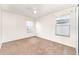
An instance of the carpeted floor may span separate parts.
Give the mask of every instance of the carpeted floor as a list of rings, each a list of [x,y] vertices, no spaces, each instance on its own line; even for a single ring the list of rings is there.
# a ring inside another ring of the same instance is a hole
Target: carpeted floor
[[[67,46],[54,42],[40,38],[36,37],[30,37],[32,38],[28,38],[14,41],[8,42],[3,44],[2,48],[0,50],[0,54],[3,55],[72,55],[76,54],[76,49],[71,47]]]

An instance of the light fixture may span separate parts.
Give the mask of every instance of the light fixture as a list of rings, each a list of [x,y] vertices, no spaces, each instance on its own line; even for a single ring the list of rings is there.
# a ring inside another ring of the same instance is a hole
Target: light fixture
[[[34,14],[38,13],[36,12],[38,11],[34,10]]]
[[[33,13],[36,14],[37,12],[37,8],[33,8]]]

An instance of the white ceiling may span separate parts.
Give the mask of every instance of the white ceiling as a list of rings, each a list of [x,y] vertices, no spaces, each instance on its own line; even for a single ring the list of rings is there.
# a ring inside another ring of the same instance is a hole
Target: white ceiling
[[[37,17],[42,16],[51,12],[55,12],[63,9],[75,6],[74,4],[3,4],[2,6],[1,4],[2,9],[16,13],[26,16],[33,17]],[[34,12],[34,8],[36,8],[37,12],[36,14],[32,13]]]

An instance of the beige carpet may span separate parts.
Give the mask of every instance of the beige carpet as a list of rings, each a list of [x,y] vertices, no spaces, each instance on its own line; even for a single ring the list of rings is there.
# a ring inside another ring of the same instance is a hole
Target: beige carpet
[[[23,54],[30,55],[71,55],[76,54],[75,48],[69,47],[58,43],[54,42],[44,39],[43,39],[36,37],[30,37],[32,38],[23,39],[10,42],[4,43],[1,49],[0,50],[0,54],[6,54],[11,55],[9,54],[14,55],[12,54],[19,55],[25,55]]]

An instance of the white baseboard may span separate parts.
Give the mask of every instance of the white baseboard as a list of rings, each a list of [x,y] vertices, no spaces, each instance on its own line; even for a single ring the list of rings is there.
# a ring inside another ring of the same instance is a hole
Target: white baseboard
[[[26,37],[19,37],[13,40],[10,40],[2,41],[2,43],[5,43],[18,40],[28,38],[33,37],[35,36],[28,36]]]
[[[3,44],[0,44],[0,50],[2,45]]]

